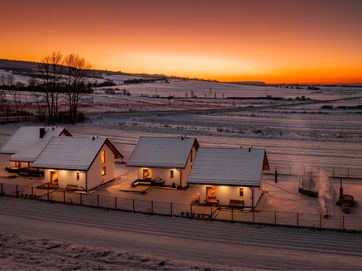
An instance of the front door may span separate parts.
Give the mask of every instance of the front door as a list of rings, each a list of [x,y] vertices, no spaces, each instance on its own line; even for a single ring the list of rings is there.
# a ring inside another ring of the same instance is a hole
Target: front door
[[[58,186],[58,175],[57,171],[50,171],[50,185],[54,186]]]

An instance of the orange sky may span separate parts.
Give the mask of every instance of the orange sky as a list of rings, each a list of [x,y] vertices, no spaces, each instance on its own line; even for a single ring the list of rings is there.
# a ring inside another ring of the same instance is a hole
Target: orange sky
[[[59,1],[37,0],[3,0],[0,6],[0,58],[39,61],[47,54],[59,50],[65,53],[75,52],[85,57],[96,68],[141,73],[153,73],[224,80],[258,80],[270,83],[311,83],[362,82],[362,1],[356,0],[229,0],[174,0],[170,1],[124,0],[69,0]]]

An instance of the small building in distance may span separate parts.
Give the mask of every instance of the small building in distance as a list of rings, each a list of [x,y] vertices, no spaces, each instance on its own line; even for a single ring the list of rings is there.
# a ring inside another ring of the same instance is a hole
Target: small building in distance
[[[199,188],[199,204],[214,205],[245,208],[255,208],[263,193],[262,186],[263,170],[269,170],[269,165],[266,153],[264,149],[240,148],[230,148],[207,147],[199,149],[195,161],[188,179],[188,183]]]
[[[61,137],[72,136],[65,128],[61,127],[43,127],[27,126],[23,126],[18,129],[15,133],[1,149],[0,153],[6,154],[10,154],[10,165],[7,170],[20,171],[27,171],[32,168],[32,164],[37,157],[53,137]]]
[[[150,182],[155,181],[166,186],[182,188],[187,185],[187,179],[194,161],[199,144],[196,138],[182,137],[140,137],[138,142],[128,161],[127,166],[137,168],[138,176],[138,180],[148,181]]]
[[[80,190],[88,191],[111,181],[115,180],[115,169],[114,160],[118,158],[123,158],[122,154],[115,147],[107,138],[89,137],[53,137],[34,162],[32,167],[43,169],[45,178],[48,184],[52,187],[65,189]]]

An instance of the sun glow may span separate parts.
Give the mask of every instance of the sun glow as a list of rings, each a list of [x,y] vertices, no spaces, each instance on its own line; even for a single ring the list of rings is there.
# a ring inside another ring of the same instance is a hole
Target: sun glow
[[[358,32],[362,27],[362,1],[347,0],[343,1],[297,1],[268,0],[250,1],[230,1],[227,5],[222,1],[191,0],[175,1],[153,1],[139,0],[129,1],[95,0],[91,2],[83,0],[73,1],[70,9],[69,1],[49,1],[43,0],[29,1],[13,0],[2,3],[0,21],[1,40],[0,47],[0,58],[37,61],[53,51],[62,51],[65,55],[74,52],[82,55],[97,69],[104,69],[137,73],[162,74],[228,81],[264,81],[270,83],[313,83],[362,82],[362,39]]]

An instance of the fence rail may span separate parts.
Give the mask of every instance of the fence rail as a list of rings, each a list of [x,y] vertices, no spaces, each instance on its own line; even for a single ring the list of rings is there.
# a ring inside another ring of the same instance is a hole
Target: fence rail
[[[329,173],[330,177],[335,178],[361,179],[362,179],[362,168],[349,168],[343,167],[339,168],[335,167],[317,166],[295,165],[275,165],[271,164],[269,170],[264,173],[269,174],[275,174],[275,170],[278,174],[285,175],[294,175],[301,176],[306,173],[312,171],[318,170],[318,171],[322,170]]]
[[[92,194],[46,189],[41,189],[31,186],[18,185],[5,183],[0,183],[0,195],[35,199],[37,200],[93,207],[144,213],[171,216],[179,216],[191,218],[214,220],[234,222],[241,222],[265,224],[280,225],[311,228],[356,231],[362,232],[362,217],[350,215],[342,216],[338,216],[332,215],[325,219],[321,214],[315,213],[283,212],[284,211],[245,211],[241,209],[235,209],[210,206],[202,206],[194,204],[167,202],[121,197],[115,197],[96,194]]]

